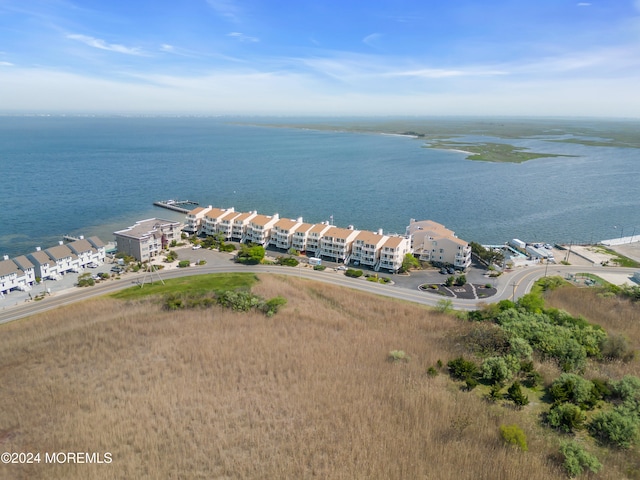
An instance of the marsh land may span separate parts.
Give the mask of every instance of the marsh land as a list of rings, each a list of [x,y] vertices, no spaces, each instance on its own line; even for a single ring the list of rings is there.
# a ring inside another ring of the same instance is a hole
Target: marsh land
[[[157,298],[122,295],[87,301],[2,326],[0,341],[0,402],[0,441],[3,451],[110,451],[114,461],[108,465],[0,465],[1,478],[311,478],[555,479],[565,477],[557,446],[568,437],[541,425],[541,414],[548,406],[542,390],[526,389],[531,403],[519,411],[505,402],[487,403],[484,385],[468,392],[463,383],[451,379],[440,365],[460,355],[473,356],[464,341],[479,324],[412,304],[292,277],[261,275],[249,282],[253,292],[265,298],[283,296],[287,306],[270,318],[259,312],[236,312],[216,306],[207,309],[167,310]],[[547,294],[547,304],[579,314],[610,332],[624,334],[636,350],[640,344],[640,316],[637,306],[618,298],[602,298],[594,290],[566,287]],[[640,466],[639,447],[626,450],[606,449],[582,432],[576,435],[604,464],[598,479],[637,478]],[[637,360],[625,363],[590,360],[584,376],[616,379],[638,372]],[[499,427],[517,423],[527,435],[528,452],[504,445]],[[535,367],[547,384],[561,373],[555,361],[534,359]],[[389,362],[389,351],[406,351],[406,361]]]

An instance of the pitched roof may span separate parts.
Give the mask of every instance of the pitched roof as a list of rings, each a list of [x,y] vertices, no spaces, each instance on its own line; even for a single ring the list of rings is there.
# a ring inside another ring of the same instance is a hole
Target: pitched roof
[[[89,241],[85,239],[81,239],[72,242],[66,245],[70,248],[70,249],[76,253],[85,252],[93,250],[93,247]]]
[[[30,268],[34,268],[34,265],[25,255],[21,255],[17,257],[12,260],[17,264],[20,269],[25,270]]]
[[[271,221],[274,220],[274,217],[259,214],[252,218],[250,222],[250,223],[255,225],[264,226]]]
[[[295,226],[296,225],[301,223],[297,221],[290,219],[281,219],[273,226],[279,228],[283,230],[289,230]]]
[[[362,241],[367,244],[377,245],[379,242],[385,238],[385,236],[374,232],[366,231],[360,231],[354,241]]]
[[[50,264],[54,263],[54,262],[45,251],[39,250],[41,251],[36,251],[30,254],[30,255],[38,264],[43,265]]]
[[[77,255],[66,245],[56,245],[58,246],[51,247],[45,250],[54,260],[58,260],[69,257],[77,258]]]
[[[0,262],[0,277],[8,276],[9,275],[14,274],[12,273],[18,274],[19,272],[18,266],[11,260],[3,260],[1,261]]]
[[[396,248],[402,244],[402,242],[407,240],[406,238],[398,236],[394,236],[388,238],[383,245],[383,247]]]
[[[332,227],[334,228],[330,231],[324,234],[324,236],[327,236],[338,239],[347,239],[347,238],[355,233],[359,232],[358,230],[354,230],[336,227]]]

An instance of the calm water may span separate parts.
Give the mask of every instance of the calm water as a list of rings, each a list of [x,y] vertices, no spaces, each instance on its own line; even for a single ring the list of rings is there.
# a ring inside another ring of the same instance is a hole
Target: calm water
[[[203,204],[302,218],[312,223],[334,218],[335,225],[402,233],[410,218],[435,220],[454,230],[461,238],[486,243],[501,243],[515,237],[530,241],[589,242],[624,235],[640,232],[640,150],[552,143],[533,138],[509,142],[539,151],[571,154],[579,157],[539,159],[520,164],[502,164],[467,161],[462,154],[423,148],[420,140],[394,136],[231,125],[218,118],[112,118],[0,117],[0,254],[17,255],[55,244],[63,234],[99,235],[104,241],[112,240],[111,232],[128,226],[137,220],[155,216],[181,220],[185,217],[151,205],[153,201],[170,198],[195,200]],[[486,137],[466,137],[475,141],[501,141]]]

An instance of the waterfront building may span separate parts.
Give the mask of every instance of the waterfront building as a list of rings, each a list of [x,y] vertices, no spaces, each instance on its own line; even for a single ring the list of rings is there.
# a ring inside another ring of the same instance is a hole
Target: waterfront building
[[[277,213],[272,216],[257,214],[249,220],[244,237],[240,238],[242,243],[251,243],[265,247],[269,244],[271,233],[273,227],[279,219],[279,215]]]
[[[0,295],[3,295],[11,291],[16,289],[24,291],[29,291],[35,282],[35,277],[34,266],[25,256],[21,256],[16,259],[11,259],[7,256],[4,256],[2,261],[0,261]]]
[[[206,214],[212,210],[212,205],[207,207],[198,207],[188,212],[183,230],[186,233],[191,235],[199,233],[203,227],[203,220]]]
[[[213,208],[208,211],[204,216],[201,222],[200,227],[199,233],[203,233],[207,235],[213,236],[219,233],[219,225],[222,219],[228,216],[232,213],[234,213],[234,207],[227,209]]]
[[[407,228],[407,234],[411,240],[411,252],[421,260],[443,265],[451,265],[457,269],[464,270],[470,266],[471,262],[471,247],[467,242],[455,236],[455,233],[438,223],[430,220],[418,221],[411,219],[410,224]]]
[[[401,236],[393,236],[388,238],[383,244],[380,259],[375,269],[378,270],[381,268],[396,272],[401,268],[406,254],[411,253],[410,242],[409,238]]]
[[[133,257],[137,260],[144,262],[159,254],[163,249],[168,247],[172,241],[180,239],[180,233],[183,223],[155,218],[150,219],[139,221],[132,226],[120,231],[114,232],[118,252],[121,252]]]
[[[307,239],[310,231],[314,226],[313,224],[305,223],[301,223],[296,229],[293,233],[291,241],[291,247],[299,252],[305,252],[307,249]]]
[[[389,237],[385,235],[380,231],[377,233],[366,231],[360,231],[354,239],[351,254],[347,261],[352,261],[354,265],[367,266],[371,268],[377,267],[380,257],[382,246]]]
[[[352,228],[341,228],[332,226],[329,230],[324,233],[320,238],[320,249],[316,253],[315,257],[322,258],[328,257],[337,262],[348,263],[352,248],[352,245],[355,239],[361,232]]]
[[[49,255],[39,247],[37,247],[35,252],[28,254],[27,257],[34,265],[36,276],[42,279],[56,279],[60,278],[59,275],[57,263],[49,257]]]
[[[302,219],[301,217],[296,220],[290,219],[279,219],[273,226],[271,236],[270,245],[280,249],[287,250],[293,248],[293,240],[296,230],[303,225]]]
[[[246,237],[247,228],[250,222],[253,218],[257,216],[256,210],[251,212],[243,213],[239,214],[233,218],[230,222],[231,232],[230,237],[226,237],[232,240],[240,242]]]
[[[67,244],[69,248],[78,258],[79,267],[83,268],[90,264],[94,264],[99,265],[105,262],[105,246],[98,237],[90,237],[88,240],[81,236],[78,240],[73,241]]]
[[[322,223],[311,226],[313,227],[308,231],[307,240],[307,246],[306,251],[314,252],[314,256],[320,258],[321,248],[320,241],[324,234],[335,227],[332,226],[325,223]]]

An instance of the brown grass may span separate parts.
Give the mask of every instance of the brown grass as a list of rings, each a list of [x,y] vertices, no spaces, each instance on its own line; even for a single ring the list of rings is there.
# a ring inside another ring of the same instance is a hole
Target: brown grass
[[[545,293],[545,301],[548,306],[564,309],[574,315],[581,315],[590,322],[602,326],[609,335],[622,335],[627,338],[631,347],[636,351],[640,350],[640,303],[634,303],[627,299],[617,297],[605,298],[598,294],[598,290],[593,288],[580,288],[568,286]],[[625,375],[633,375],[640,376],[639,358],[629,363],[620,362],[591,363],[590,368],[591,375],[608,377],[617,379]]]
[[[263,276],[253,291],[265,297],[283,295],[289,303],[272,319],[258,313],[239,314],[215,308],[205,311],[165,312],[154,303],[98,299],[2,326],[0,340],[0,451],[54,452],[59,451],[112,452],[112,465],[0,465],[0,478],[137,478],[210,478],[455,479],[555,479],[564,476],[552,453],[557,450],[557,437],[542,428],[530,410],[517,411],[485,402],[476,392],[464,392],[443,373],[432,379],[424,373],[440,359],[445,362],[459,353],[458,334],[468,326],[451,317],[408,304],[294,278]],[[528,435],[529,453],[502,446],[499,425],[518,423]],[[388,363],[387,353],[399,348],[412,357],[408,363]],[[623,478],[619,471],[606,466],[601,478]]]

